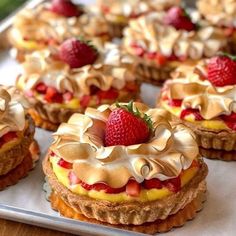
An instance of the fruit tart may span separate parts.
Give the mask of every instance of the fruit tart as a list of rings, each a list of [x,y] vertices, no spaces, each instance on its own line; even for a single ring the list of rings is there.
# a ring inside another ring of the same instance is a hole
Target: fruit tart
[[[207,167],[200,156],[197,144],[192,131],[183,125],[172,126],[165,117],[166,111],[159,109],[151,109],[143,104],[130,102],[129,104],[103,105],[97,108],[87,108],[84,114],[74,114],[67,123],[63,123],[53,135],[54,140],[43,163],[43,168],[52,191],[50,198],[53,209],[59,211],[61,215],[72,218],[150,234],[167,231],[174,227],[181,226],[188,220],[193,218],[202,206],[206,189],[205,179],[208,171]]]
[[[66,122],[71,115],[76,112],[83,113],[88,106],[95,107],[105,103],[111,104],[117,101],[127,102],[132,99],[139,99],[139,83],[136,82],[133,73],[133,61],[131,57],[124,55],[117,45],[108,43],[104,47],[98,50],[88,42],[79,40],[73,38],[67,40],[58,48],[51,48],[38,51],[26,56],[26,60],[23,64],[23,72],[18,78],[16,84],[19,89],[23,90],[33,107],[29,111],[35,121],[36,125],[46,129],[53,130],[57,129],[58,125],[63,122]]]
[[[9,186],[17,183],[19,179],[24,178],[33,167],[34,161],[36,161],[38,157],[38,147],[36,141],[34,141],[34,132],[35,130],[33,121],[27,113],[28,103],[20,92],[13,87],[5,87],[0,85],[0,152],[0,191]]]
[[[127,52],[135,57],[136,61],[136,73],[141,81],[157,85],[161,84],[162,82],[170,77],[170,73],[179,65],[183,63],[188,64],[194,63],[203,58],[207,58],[213,56],[221,49],[225,49],[227,46],[227,41],[222,31],[213,27],[194,23],[184,9],[180,7],[173,7],[166,12],[157,12],[146,15],[134,20],[130,21],[129,26],[124,31],[123,45]]]
[[[44,49],[51,45],[58,45],[68,38],[82,36],[87,39],[94,40],[105,41],[109,39],[108,30],[108,26],[104,17],[87,8],[80,5],[74,5],[70,0],[53,0],[50,2],[42,3],[33,9],[23,9],[16,17],[14,21],[13,26],[9,34],[9,39],[14,48],[14,55],[19,61],[23,61],[25,54],[37,50]]]
[[[235,105],[236,99],[235,95],[236,91],[236,58],[223,53],[222,55],[214,57],[205,61],[200,62],[195,66],[188,66],[184,65],[178,68],[173,75],[173,79],[166,82],[162,90],[159,102],[159,104],[171,113],[174,121],[179,121],[193,130],[196,135],[198,144],[199,143],[201,154],[209,158],[216,158],[224,160],[236,160],[236,110]]]
[[[205,19],[209,22],[216,27],[223,29],[226,37],[227,37],[229,41],[230,47],[233,53],[236,53],[236,1],[234,0],[209,0],[211,1],[198,0],[197,5],[199,12],[203,17]]]
[[[99,8],[104,15],[108,22],[110,34],[113,37],[117,37],[121,38],[123,35],[123,29],[127,26],[129,21],[140,16],[152,11],[157,11],[166,10],[172,6],[179,5],[180,1],[181,0],[124,0],[114,1],[112,0],[97,0],[97,4]]]

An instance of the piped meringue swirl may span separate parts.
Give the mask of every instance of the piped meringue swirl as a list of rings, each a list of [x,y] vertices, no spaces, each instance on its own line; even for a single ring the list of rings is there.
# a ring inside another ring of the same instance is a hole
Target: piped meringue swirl
[[[124,34],[124,46],[129,53],[135,54],[135,50],[131,46],[132,44],[136,44],[142,47],[145,51],[152,52],[157,52],[167,57],[174,55],[178,57],[184,57],[189,59],[197,60],[206,57],[210,57],[214,55],[221,49],[225,47],[227,42],[223,33],[221,30],[210,26],[205,26],[195,31],[188,32],[184,30],[176,30],[173,26],[165,25],[163,20],[166,13],[164,12],[155,12],[130,21],[129,26],[125,29]]]
[[[164,180],[178,176],[182,170],[189,168],[192,162],[199,154],[198,148],[193,134],[189,129],[182,125],[172,126],[166,121],[166,111],[158,109],[151,109],[140,103],[134,103],[134,107],[137,107],[140,111],[150,116],[154,124],[154,130],[153,137],[146,143],[127,146],[114,146],[104,147],[104,134],[107,120],[110,113],[117,107],[114,105],[103,105],[96,109],[88,108],[84,114],[74,114],[67,123],[63,123],[53,135],[54,141],[50,149],[58,156],[73,164],[73,171],[79,179],[91,185],[99,182],[103,182],[114,188],[119,188],[124,186],[131,177],[137,180],[135,181],[141,182],[145,179],[157,178],[161,180]]]
[[[199,109],[201,115],[205,120],[209,120],[217,118],[221,115],[229,115],[233,112],[236,112],[236,85],[233,85],[221,87],[217,87],[212,84],[207,79],[206,61],[202,61],[195,66],[180,66],[173,75],[173,80],[169,80],[165,85],[165,91],[167,92],[167,96],[172,99],[178,99],[182,100],[181,110],[188,108]]]
[[[28,107],[28,103],[23,96],[18,90],[13,87],[7,87],[0,85],[0,137],[1,137],[5,134],[11,131],[20,131],[24,130],[25,126],[25,118],[26,110],[29,106]]]
[[[77,97],[84,95],[89,95],[91,86],[93,85],[102,90],[107,91],[112,87],[119,90],[125,87],[127,81],[134,81],[135,79],[133,71],[133,60],[130,56],[123,54],[117,45],[108,43],[99,51],[99,57],[93,65],[89,65],[74,69],[70,69],[69,65],[55,58],[58,49],[50,48],[35,52],[26,56],[26,60],[23,64],[23,72],[18,81],[18,85],[24,85],[20,87],[25,91],[28,91],[34,88],[38,83],[43,82],[47,85],[55,87],[60,92],[70,91]]]
[[[207,0],[209,1],[202,0],[198,0],[197,5],[198,8],[200,13],[212,24],[217,26],[234,27],[236,28],[236,1],[234,0]]]

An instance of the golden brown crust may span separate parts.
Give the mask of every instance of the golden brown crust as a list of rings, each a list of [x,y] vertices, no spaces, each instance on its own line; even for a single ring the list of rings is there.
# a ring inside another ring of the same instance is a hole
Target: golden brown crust
[[[122,38],[123,36],[123,32],[124,28],[128,25],[126,24],[122,24],[110,22],[106,22],[108,23],[109,36],[110,34],[111,38]]]
[[[20,141],[20,142],[10,149],[8,149],[5,151],[0,153],[0,176],[6,174],[20,164],[29,151],[29,148],[31,144],[33,141],[34,131],[35,131],[32,119],[28,116],[27,119],[29,121],[29,125],[27,129],[25,130],[24,135]]]
[[[23,159],[21,163],[5,175],[0,176],[0,190],[2,190],[8,186],[16,184],[20,179],[24,178],[33,167],[33,161],[30,153],[28,150],[28,152],[24,158]]]
[[[212,159],[217,159],[225,161],[236,161],[236,151],[232,151],[226,152],[228,151],[220,150],[208,149],[200,148],[200,151],[201,155],[207,158]]]
[[[121,229],[134,231],[147,234],[152,234],[166,232],[170,230],[174,227],[179,227],[184,225],[188,220],[192,220],[196,216],[197,212],[201,210],[203,206],[203,202],[206,200],[205,192],[204,188],[199,193],[196,198],[175,214],[170,216],[164,220],[158,220],[154,222],[148,223],[141,225],[113,225],[95,220],[96,219],[90,219],[81,214],[77,212],[61,199],[59,195],[54,192],[52,192],[50,197],[51,205],[53,209],[60,212],[60,214],[66,217],[72,218],[77,220],[84,221],[91,223],[101,224],[106,226],[115,227]]]
[[[186,206],[190,202],[195,198],[201,188],[200,184],[205,178],[207,174],[208,170],[206,164],[203,163],[201,168],[198,173],[195,177],[189,184],[182,188],[182,190],[163,199],[150,202],[129,202],[115,203],[102,200],[97,201],[96,199],[93,199],[86,196],[81,196],[73,193],[63,185],[59,182],[53,171],[47,155],[43,163],[44,172],[48,178],[49,183],[53,190],[57,193],[59,193],[61,198],[70,205],[73,209],[89,218],[94,218],[100,221],[107,222],[111,224],[132,224],[139,225],[145,222],[151,222],[157,219],[165,219],[169,214],[174,214],[178,211]]]

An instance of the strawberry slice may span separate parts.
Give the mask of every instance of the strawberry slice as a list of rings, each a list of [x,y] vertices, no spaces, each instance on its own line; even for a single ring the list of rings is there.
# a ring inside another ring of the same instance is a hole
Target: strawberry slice
[[[81,107],[83,108],[87,108],[90,102],[91,98],[92,97],[88,95],[84,95],[81,99],[80,102]]]
[[[68,176],[70,183],[70,185],[75,185],[81,183],[81,182],[77,177],[73,171],[70,171]]]
[[[180,192],[181,186],[181,181],[179,175],[178,177],[171,179],[163,181],[163,185],[169,189],[171,191],[177,193],[179,190]]]
[[[159,179],[155,178],[148,180],[144,180],[143,184],[145,189],[154,189],[152,188],[161,189],[163,187],[162,184],[162,183]]]
[[[182,100],[180,99],[169,99],[168,104],[169,105],[175,107],[181,107],[182,103]]]
[[[2,139],[4,143],[11,141],[16,138],[18,137],[16,133],[17,132],[10,132],[6,133],[6,134],[2,136]]]
[[[46,94],[47,89],[47,85],[46,87],[45,83],[41,82],[42,83],[37,84],[35,88],[36,91],[41,94]]]
[[[73,164],[64,160],[65,159],[60,158],[60,159],[57,164],[63,168],[68,169],[72,169]]]
[[[203,118],[200,113],[198,109],[195,109],[190,108],[183,110],[181,113],[180,117],[181,119],[185,119],[185,117],[192,114],[193,115],[194,115],[196,121],[200,121],[204,119]]]
[[[129,180],[126,186],[126,191],[127,195],[134,197],[138,197],[140,193],[141,189],[141,186],[137,181],[133,180]]]
[[[66,101],[71,101],[73,98],[73,94],[70,92],[68,91],[63,94],[63,99]]]
[[[45,98],[46,101],[50,103],[62,103],[63,101],[62,93],[61,95],[59,92],[55,89],[57,88],[52,87],[48,87],[44,98]]]
[[[224,121],[235,122],[236,124],[236,113],[232,112],[234,113],[232,113],[229,115],[222,115],[221,117]]]
[[[125,187],[119,188],[112,188],[106,184],[104,183],[97,183],[93,185],[92,184],[92,189],[98,191],[104,191],[106,193],[111,193],[111,194],[123,192],[125,191]]]

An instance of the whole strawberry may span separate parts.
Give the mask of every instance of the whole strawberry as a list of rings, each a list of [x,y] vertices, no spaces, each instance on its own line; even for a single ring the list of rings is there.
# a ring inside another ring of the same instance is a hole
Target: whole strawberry
[[[123,145],[127,146],[146,142],[149,139],[151,130],[151,122],[150,118],[145,114],[142,118],[140,113],[138,110],[134,111],[133,106],[133,102],[131,102],[126,106],[120,106],[111,112],[108,119],[106,126],[105,135],[105,146]]]
[[[190,18],[183,8],[176,6],[171,8],[167,11],[167,12],[164,18],[164,23],[168,25],[172,25],[174,27],[178,30],[182,29],[188,31],[190,31],[195,30],[196,26],[191,20]]]
[[[66,17],[71,17],[78,16],[82,14],[82,10],[81,10],[69,0],[52,0],[52,4],[50,10],[58,14],[62,15]]]
[[[61,60],[70,65],[71,68],[78,68],[89,64],[93,64],[97,58],[98,54],[95,48],[86,42],[72,38],[73,39],[69,39],[62,43],[59,50],[59,55]]]
[[[236,58],[226,54],[218,56],[217,56],[210,59],[207,65],[208,76],[207,77],[210,82],[214,85],[220,87],[230,85],[235,85],[236,83]]]

